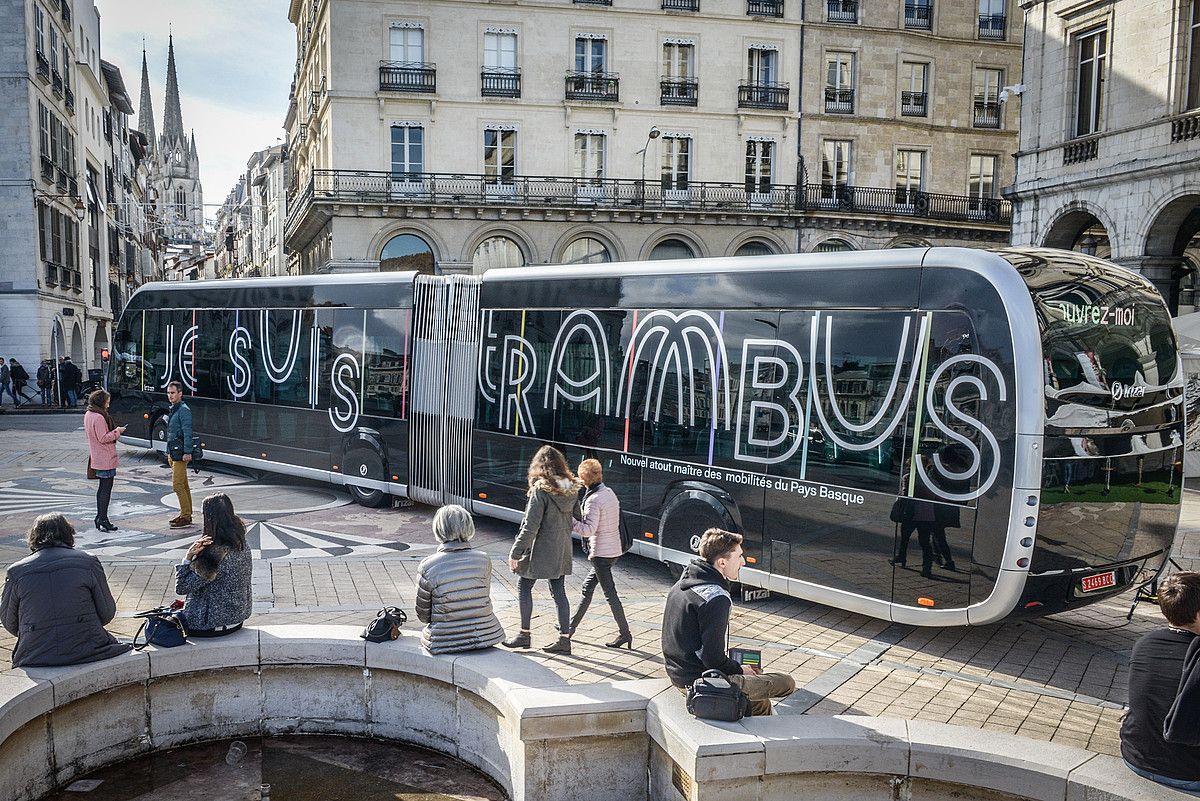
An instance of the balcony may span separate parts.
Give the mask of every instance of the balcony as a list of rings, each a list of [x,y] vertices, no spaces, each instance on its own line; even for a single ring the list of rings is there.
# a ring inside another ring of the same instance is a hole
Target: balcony
[[[55,263],[51,261],[45,261],[46,273],[46,282],[51,287],[57,286],[59,278],[59,266]]]
[[[978,38],[990,40],[1004,40],[1006,37],[1006,15],[980,15],[978,18]]]
[[[997,102],[974,101],[973,124],[973,128],[985,128],[996,129],[1000,128],[1000,104]]]
[[[933,9],[931,1],[930,3],[905,3],[905,28],[912,30],[932,30],[932,15]]]
[[[1087,138],[1074,140],[1065,144],[1063,148],[1063,165],[1071,165],[1095,160],[1098,156],[1098,145],[1099,137],[1094,136]]]
[[[747,0],[747,16],[753,16],[782,18],[784,15],[784,0]]]
[[[521,75],[519,69],[507,69],[506,68],[484,68],[481,73],[481,97],[500,97],[517,98],[521,97]]]
[[[826,87],[824,91],[824,108],[826,113],[839,114],[852,114],[854,110],[854,89],[844,88]]]
[[[72,16],[71,7],[69,2],[63,2],[61,9],[61,16],[65,26],[69,29],[72,24]]]
[[[62,76],[58,70],[51,69],[51,81],[52,89],[55,95],[61,98],[63,95],[64,86]]]
[[[1191,140],[1200,137],[1200,113],[1192,110],[1171,120],[1170,139],[1172,143]]]
[[[73,115],[75,108],[75,100],[73,92],[70,88],[66,87],[64,89],[64,99],[66,110]]]
[[[678,11],[699,12],[699,0],[661,0],[661,9],[666,10]]]
[[[42,52],[38,51],[35,56],[36,60],[36,71],[38,76],[47,84],[50,80],[50,66],[46,57]]]
[[[565,99],[570,100],[576,100],[610,102],[617,102],[619,98],[619,76],[615,73],[570,71],[565,77]]]
[[[379,91],[389,91],[419,93],[436,93],[436,65],[431,63],[381,61],[379,69]]]
[[[901,99],[901,116],[923,117],[927,116],[927,92],[903,91]]]
[[[573,0],[573,3],[578,4],[589,5],[612,6],[612,0]]]
[[[49,158],[45,156],[41,156],[40,160],[41,164],[41,178],[48,183],[53,183],[55,175],[55,167],[53,161]]]
[[[859,5],[857,0],[827,0],[827,21],[832,23],[853,24],[857,24],[858,20],[858,9]]]
[[[739,85],[738,98],[738,107],[775,110],[788,110],[790,89],[788,83],[746,83]]]
[[[68,189],[68,174],[60,168],[57,171],[55,183],[61,194],[66,194]]]
[[[807,184],[801,206],[807,210],[821,210],[842,213],[871,214],[959,222],[971,221],[1007,225],[1011,223],[1011,202],[1000,199],[941,194],[903,188],[887,188],[865,187],[842,184]]]
[[[687,106],[696,106],[698,99],[698,80],[694,78],[664,78],[660,82],[660,105]]]

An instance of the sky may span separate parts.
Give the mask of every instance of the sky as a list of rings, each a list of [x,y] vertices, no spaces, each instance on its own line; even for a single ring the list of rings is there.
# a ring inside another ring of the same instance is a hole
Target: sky
[[[135,110],[139,108],[142,49],[144,36],[156,130],[162,131],[169,32],[173,33],[184,128],[195,131],[207,217],[212,219],[253,153],[284,140],[283,124],[295,60],[295,30],[287,18],[288,0],[94,0],[101,17],[101,57],[119,66]]]

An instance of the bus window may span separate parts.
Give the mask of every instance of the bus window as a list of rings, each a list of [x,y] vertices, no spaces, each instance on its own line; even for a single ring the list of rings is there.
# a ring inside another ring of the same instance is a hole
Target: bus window
[[[109,381],[111,389],[140,391],[142,369],[141,324],[143,313],[139,313],[122,316],[120,326],[115,333],[111,372]]]
[[[376,309],[367,312],[367,328],[365,361],[366,371],[364,398],[364,415],[393,418],[402,418],[406,412],[404,397],[408,369],[406,353],[408,309]]]
[[[553,432],[553,408],[546,403],[547,365],[562,315],[557,311],[494,310],[484,314],[479,371],[480,397],[476,417],[476,429],[549,439]]]
[[[618,399],[627,347],[631,333],[633,312],[612,310],[580,310],[565,317],[546,366],[548,377],[549,404],[554,411],[554,440],[580,448],[586,456],[595,457],[597,448],[622,450],[624,442],[624,415]]]
[[[778,341],[780,313],[766,310],[725,312],[720,322],[725,345],[725,360],[719,372],[728,376],[730,391],[727,402],[723,384],[718,381],[717,408],[717,424],[709,436],[702,436],[699,461],[762,473],[762,464],[771,452],[775,440],[784,435],[782,429],[799,415],[790,397],[795,393],[802,401],[805,384],[801,372],[805,356],[794,353]]]
[[[224,386],[224,371],[223,364],[225,359],[227,331],[232,312],[224,310],[198,310],[196,314],[197,336],[195,344],[195,363],[196,395],[207,398],[224,399],[228,393]]]

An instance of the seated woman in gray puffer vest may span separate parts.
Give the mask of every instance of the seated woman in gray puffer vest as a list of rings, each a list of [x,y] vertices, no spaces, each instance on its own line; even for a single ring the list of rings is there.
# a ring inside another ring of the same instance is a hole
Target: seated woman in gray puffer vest
[[[176,593],[187,596],[180,614],[189,635],[195,637],[215,637],[230,634],[239,630],[252,611],[252,555],[246,541],[244,523],[236,516],[230,498],[222,492],[206,497],[202,506],[204,524],[203,534],[189,549],[183,562],[176,566]]]
[[[17,640],[12,656],[12,667],[73,665],[106,659],[128,651],[132,645],[118,642],[104,627],[115,617],[116,605],[101,564],[95,556],[74,548],[75,529],[60,513],[38,516],[26,540],[33,554],[9,565],[0,599],[0,622]]]
[[[492,647],[504,639],[504,632],[493,610],[490,597],[491,561],[486,554],[473,550],[469,543],[476,531],[469,511],[458,505],[448,505],[438,510],[431,526],[440,544],[437,553],[424,559],[418,567],[419,581],[416,602],[416,612],[419,620],[426,624],[420,637],[423,648],[433,654],[460,652]]]

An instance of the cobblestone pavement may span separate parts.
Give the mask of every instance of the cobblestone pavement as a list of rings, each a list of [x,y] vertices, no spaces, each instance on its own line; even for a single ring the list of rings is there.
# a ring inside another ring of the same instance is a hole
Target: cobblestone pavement
[[[930,629],[899,625],[781,596],[735,607],[730,642],[761,648],[767,669],[792,673],[800,689],[779,710],[789,714],[861,714],[928,720],[1012,733],[1117,755],[1119,722],[1126,698],[1128,656],[1133,640],[1162,621],[1153,605],[1139,604],[1128,624],[1129,594],[1078,611],[1042,619],[972,628]],[[320,485],[214,467],[191,476],[196,504],[210,491],[227,491],[250,524],[250,542],[255,551],[255,623],[361,623],[385,603],[413,609],[417,562],[433,549],[429,506],[370,510],[353,505],[343,492]],[[176,513],[168,472],[152,454],[123,446],[111,517],[121,531],[104,535],[92,528],[94,486],[82,476],[87,453],[78,417],[68,416],[22,417],[0,417],[0,569],[26,554],[23,536],[36,514],[61,510],[77,523],[80,545],[102,556],[120,611],[111,628],[120,635],[133,636],[138,623],[131,613],[173,600],[173,565],[200,531],[170,532],[165,522]],[[616,631],[600,592],[576,636],[573,656],[556,658],[534,650],[527,653],[572,682],[662,677],[659,637],[662,603],[672,580],[666,567],[633,555],[622,560],[614,570],[634,635],[634,649],[617,651],[602,646]],[[502,622],[511,632],[517,626],[516,582],[503,563],[515,526],[480,517],[475,544],[495,558],[494,603]],[[1185,490],[1184,523],[1175,556],[1184,568],[1197,568],[1200,551],[1200,491]],[[555,639],[553,605],[542,583],[535,591],[534,643],[539,646]],[[576,598],[588,567],[578,554],[567,592]],[[0,671],[9,666],[14,639],[0,631]]]

